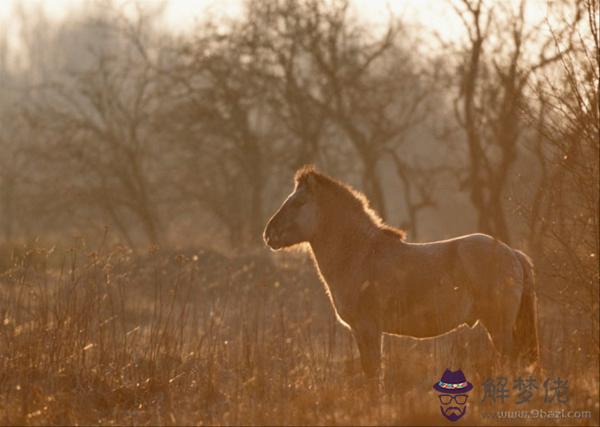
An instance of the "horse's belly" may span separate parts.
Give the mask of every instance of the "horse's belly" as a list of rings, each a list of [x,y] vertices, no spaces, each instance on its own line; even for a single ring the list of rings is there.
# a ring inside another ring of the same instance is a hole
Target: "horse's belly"
[[[439,289],[435,292],[424,292],[420,295],[414,296],[410,300],[399,303],[392,301],[388,304],[384,313],[384,332],[393,334],[410,336],[420,338],[432,337],[440,335],[449,331],[464,323],[471,325],[477,320],[473,315],[473,300],[467,289],[461,289],[455,286],[448,289]]]

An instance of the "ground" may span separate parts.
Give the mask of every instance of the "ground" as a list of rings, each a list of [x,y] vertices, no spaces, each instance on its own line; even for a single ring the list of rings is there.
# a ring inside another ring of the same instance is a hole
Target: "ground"
[[[344,424],[429,425],[443,422],[432,386],[446,368],[461,368],[475,387],[469,396],[468,423],[509,425],[523,424],[522,420],[484,418],[499,411],[527,409],[591,411],[591,418],[564,421],[573,425],[598,425],[598,375],[594,352],[583,346],[568,317],[556,318],[557,306],[540,299],[543,370],[534,373],[539,388],[525,406],[515,404],[518,390],[511,388],[515,375],[495,363],[484,330],[465,328],[435,340],[419,341],[391,336],[384,341],[385,373],[380,386],[364,381],[351,333],[336,322],[325,293],[305,255],[261,253],[231,258],[203,248],[176,252],[156,250],[137,254],[121,246],[101,251],[30,248],[13,253],[0,278],[0,424],[250,424],[265,425]],[[568,402],[544,402],[544,380],[558,377],[568,380]],[[507,376],[510,397],[493,402],[482,384]],[[538,417],[532,424],[548,424]]]

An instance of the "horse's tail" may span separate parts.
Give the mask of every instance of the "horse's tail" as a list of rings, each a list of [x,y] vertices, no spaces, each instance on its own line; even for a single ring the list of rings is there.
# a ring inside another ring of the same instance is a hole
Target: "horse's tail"
[[[533,364],[538,361],[539,355],[539,349],[537,317],[537,309],[536,296],[534,286],[534,269],[532,260],[524,253],[518,250],[515,250],[516,255],[523,269],[524,278],[523,287],[523,291],[515,325],[513,331],[513,340],[516,350],[516,355],[519,360],[522,360],[529,364]]]

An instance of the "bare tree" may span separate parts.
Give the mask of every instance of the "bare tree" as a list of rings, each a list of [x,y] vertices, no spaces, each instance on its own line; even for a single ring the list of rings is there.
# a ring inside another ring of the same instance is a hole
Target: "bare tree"
[[[599,279],[598,260],[600,248],[600,232],[598,214],[600,207],[600,115],[599,111],[600,45],[597,19],[599,8],[597,0],[583,0],[574,5],[583,19],[575,24],[572,30],[576,36],[573,46],[565,46],[563,40],[556,38],[555,49],[564,53],[553,69],[541,75],[536,88],[536,102],[526,110],[525,117],[538,132],[532,148],[541,170],[530,209],[524,209],[529,218],[530,242],[539,260],[538,269],[548,285],[550,295],[577,313],[592,313],[591,329],[585,334],[593,343],[597,353],[598,340],[599,306],[598,283]]]
[[[5,241],[22,238],[29,235],[32,223],[43,224],[38,215],[41,211],[34,213],[38,207],[33,201],[32,181],[37,172],[29,160],[28,151],[29,142],[36,136],[19,115],[19,106],[31,100],[25,89],[40,82],[42,78],[58,61],[49,48],[56,31],[44,14],[41,5],[28,8],[21,4],[14,7],[16,17],[13,28],[4,25],[0,31],[0,96],[0,150],[3,154],[0,158],[0,228]],[[18,36],[21,42],[20,50],[11,49],[9,41],[9,29],[19,28]]]
[[[526,19],[526,0],[521,0],[515,10],[507,4],[495,4],[494,8],[483,0],[462,0],[452,5],[462,21],[468,34],[468,39],[462,50],[462,59],[458,67],[459,91],[454,103],[456,120],[465,133],[468,152],[468,165],[460,186],[469,190],[471,200],[478,214],[478,229],[510,242],[510,235],[507,224],[504,200],[507,182],[518,155],[518,144],[522,131],[519,113],[523,106],[527,85],[533,72],[560,59],[560,53],[554,52],[552,38],[540,41],[535,39],[539,36],[540,24],[528,27]],[[530,59],[533,42],[541,44],[536,59]],[[570,37],[568,30],[573,27],[566,27],[560,36]]]
[[[177,49],[175,65],[163,70],[173,84],[171,117],[176,115],[183,126],[182,131],[173,135],[188,135],[178,143],[189,166],[185,173],[189,179],[184,181],[182,196],[190,196],[217,218],[228,230],[231,242],[236,246],[259,243],[264,220],[263,199],[270,169],[274,163],[273,152],[276,139],[272,131],[274,126],[266,112],[267,107],[262,82],[259,78],[262,62],[254,42],[256,28],[241,20],[235,23],[227,33],[209,24],[197,38]]]
[[[385,217],[387,213],[385,198],[377,165],[385,155],[398,147],[411,129],[423,119],[423,102],[427,93],[419,78],[418,70],[406,48],[398,44],[399,26],[392,20],[382,37],[375,38],[363,27],[351,18],[348,1],[338,1],[331,5],[320,2],[308,2],[309,25],[303,43],[314,65],[314,79],[317,84],[313,99],[324,113],[328,115],[345,135],[362,163],[362,186],[378,211]]]
[[[252,42],[258,45],[256,53],[260,55],[263,66],[257,71],[265,89],[266,100],[271,114],[283,125],[281,130],[288,140],[281,161],[293,169],[305,164],[312,163],[324,154],[321,145],[321,140],[329,125],[329,120],[315,104],[311,95],[316,87],[309,56],[303,46],[303,42],[310,17],[300,2],[290,1],[271,2],[251,1],[246,4],[247,11],[246,24],[252,28],[255,36]]]
[[[140,58],[136,50],[125,41],[103,16],[90,16],[83,29],[97,33],[103,44],[92,46],[82,53],[88,62],[71,68],[68,74],[59,76],[44,84],[30,103],[24,106],[24,114],[30,126],[43,135],[37,146],[35,155],[43,169],[58,188],[65,203],[61,210],[77,209],[74,213],[81,213],[82,220],[90,222],[91,211],[99,211],[130,245],[135,246],[135,234],[138,229],[150,243],[160,243],[162,232],[150,168],[153,160],[152,147],[151,116],[159,102],[157,89],[152,71]],[[71,36],[77,35],[78,28],[74,28]],[[139,228],[131,225],[139,223]]]
[[[373,204],[384,217],[387,213],[386,204],[379,167],[382,160],[389,155],[396,156],[409,132],[424,118],[425,100],[428,93],[413,55],[406,45],[400,43],[401,25],[391,19],[383,36],[375,36],[352,16],[349,2],[344,0],[329,2],[318,0],[299,1],[284,1],[265,4],[258,2],[250,2],[250,19],[262,28],[260,41],[268,67],[267,71],[272,83],[275,114],[281,118],[287,129],[300,142],[293,165],[313,159],[323,145],[334,146],[333,142],[321,141],[324,132],[336,134],[352,148],[361,166],[362,185]],[[396,162],[397,166],[405,167],[403,162]]]

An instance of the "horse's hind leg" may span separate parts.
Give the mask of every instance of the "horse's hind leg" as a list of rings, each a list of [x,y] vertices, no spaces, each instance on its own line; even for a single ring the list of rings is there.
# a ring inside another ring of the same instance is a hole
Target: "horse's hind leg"
[[[488,331],[494,346],[500,356],[500,364],[508,367],[512,369],[514,367],[515,347],[513,337],[513,327],[516,317],[517,309],[504,302],[504,309],[493,318],[485,319],[483,323]]]
[[[512,330],[508,330],[501,325],[491,325],[488,329],[492,342],[495,348],[503,360],[504,361],[510,361],[512,357],[513,349],[513,343]]]
[[[381,356],[382,334],[375,322],[367,318],[356,321],[351,327],[359,349],[362,367],[368,379],[377,378],[380,370],[381,362]]]

